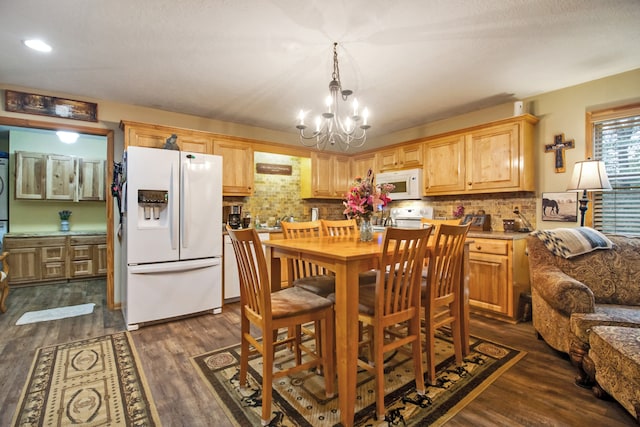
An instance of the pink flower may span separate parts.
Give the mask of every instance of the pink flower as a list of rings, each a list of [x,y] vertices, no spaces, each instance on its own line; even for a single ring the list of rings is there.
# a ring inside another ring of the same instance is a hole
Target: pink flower
[[[391,200],[389,194],[395,187],[391,184],[385,184],[377,186],[373,186],[373,172],[369,170],[366,178],[356,177],[352,187],[346,195],[346,199],[343,203],[345,207],[344,214],[353,218],[364,218],[368,220],[376,208],[383,207],[387,205]]]

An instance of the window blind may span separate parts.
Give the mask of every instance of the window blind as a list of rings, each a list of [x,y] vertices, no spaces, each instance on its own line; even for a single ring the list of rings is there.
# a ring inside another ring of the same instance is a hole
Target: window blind
[[[594,158],[604,161],[612,190],[594,193],[593,212],[594,228],[609,233],[640,235],[640,115],[604,120],[593,123],[593,148]]]

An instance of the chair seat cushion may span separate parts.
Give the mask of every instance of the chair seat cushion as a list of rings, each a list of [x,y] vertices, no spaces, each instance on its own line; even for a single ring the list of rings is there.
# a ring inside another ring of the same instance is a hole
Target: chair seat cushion
[[[316,275],[293,280],[293,286],[298,287],[307,291],[323,297],[335,292],[335,277],[328,275]]]
[[[328,299],[307,291],[299,287],[290,287],[282,289],[271,294],[272,316],[274,319],[287,317],[292,315],[308,313],[320,309],[332,306],[333,302]]]

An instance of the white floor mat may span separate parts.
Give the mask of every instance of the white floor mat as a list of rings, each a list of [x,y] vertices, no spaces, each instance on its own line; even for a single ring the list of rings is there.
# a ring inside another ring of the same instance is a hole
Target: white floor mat
[[[93,312],[95,304],[93,303],[89,303],[80,305],[61,307],[37,311],[27,312],[20,317],[16,323],[16,325],[22,325],[32,323],[55,320],[89,314]]]

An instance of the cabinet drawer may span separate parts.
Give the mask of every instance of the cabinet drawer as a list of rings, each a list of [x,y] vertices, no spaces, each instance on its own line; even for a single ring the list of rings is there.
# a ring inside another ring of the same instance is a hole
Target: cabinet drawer
[[[78,245],[87,245],[106,244],[106,235],[88,235],[86,236],[70,236],[69,242],[71,246]]]
[[[65,259],[65,247],[63,246],[59,247],[42,247],[42,261],[43,263],[59,261],[64,263]]]
[[[70,266],[70,273],[71,277],[75,277],[92,276],[93,274],[93,260],[82,260],[80,261],[73,261]]]
[[[474,238],[474,242],[470,244],[470,252],[475,252],[480,253],[500,255],[508,255],[509,251],[509,241],[499,240],[478,239]]]
[[[66,237],[62,236],[63,237],[32,237],[28,238],[16,237],[5,238],[5,246],[7,249],[22,248],[35,248],[53,246],[57,246],[64,247],[66,244]]]
[[[65,265],[65,261],[61,262],[47,262],[42,264],[42,279],[50,279],[65,278],[66,276]]]
[[[92,258],[92,250],[93,246],[89,245],[76,245],[70,247],[71,254],[70,255],[72,260],[76,261],[77,260],[88,260]]]

